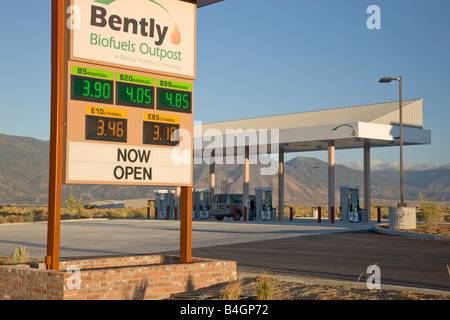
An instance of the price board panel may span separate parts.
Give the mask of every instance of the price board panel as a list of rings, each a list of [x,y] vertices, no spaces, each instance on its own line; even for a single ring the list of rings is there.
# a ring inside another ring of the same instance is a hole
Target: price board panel
[[[195,78],[195,53],[196,5],[190,2],[167,0],[150,1],[137,0],[95,1],[91,0],[65,0],[67,11],[65,93],[64,119],[65,125],[63,183],[82,184],[154,185],[163,186],[192,186],[193,98],[193,82]]]

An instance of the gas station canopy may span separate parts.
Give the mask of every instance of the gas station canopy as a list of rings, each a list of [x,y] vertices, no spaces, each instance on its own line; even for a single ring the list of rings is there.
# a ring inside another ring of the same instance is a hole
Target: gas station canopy
[[[399,145],[399,101],[358,106],[298,113],[204,124],[196,128],[195,133],[200,133],[203,138],[201,144],[198,134],[194,148],[196,153],[202,149],[207,148],[211,140],[204,137],[221,136],[225,142],[224,136],[232,136],[247,135],[252,130],[257,131],[275,129],[279,130],[279,143],[285,152],[298,152],[327,150],[330,141],[334,141],[336,149],[364,148],[364,143],[370,142],[370,147],[382,147]],[[431,131],[423,129],[422,99],[403,101],[402,115],[403,135],[403,145],[431,144]],[[252,146],[252,140],[236,139],[235,147],[244,147],[243,142],[248,146]],[[221,150],[216,150],[217,155]]]
[[[197,6],[198,8],[212,4],[223,1],[224,0],[196,0]],[[191,2],[193,1],[188,1]]]
[[[214,153],[214,157],[225,155],[230,156],[229,151],[234,150],[234,155],[244,154],[243,177],[244,203],[249,197],[249,155],[254,154],[278,154],[278,208],[284,208],[284,156],[285,152],[328,151],[328,208],[334,210],[335,204],[335,149],[353,149],[360,148],[364,150],[364,201],[367,212],[365,220],[370,220],[370,150],[374,147],[400,146],[400,122],[399,101],[391,102],[299,113],[272,116],[204,124],[194,127],[194,158],[208,157]],[[423,99],[402,101],[403,145],[422,145],[431,143],[431,131],[423,128]],[[215,187],[215,159],[210,164],[210,189],[213,196]],[[283,210],[278,213],[279,220],[283,219]]]

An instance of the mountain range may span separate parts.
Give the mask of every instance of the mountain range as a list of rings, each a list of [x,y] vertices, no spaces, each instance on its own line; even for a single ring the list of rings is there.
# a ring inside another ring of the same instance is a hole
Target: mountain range
[[[11,136],[0,134],[0,205],[46,205],[48,200],[49,148],[49,142],[26,137]],[[313,205],[315,197],[315,166],[319,167],[317,171],[317,199],[318,205],[326,205],[327,193],[327,163],[317,159],[298,156],[285,163],[285,203],[293,205]],[[405,200],[417,201],[419,192],[438,201],[447,200],[450,193],[450,165],[424,170],[404,170],[404,184]],[[137,186],[73,185],[73,194],[77,199],[82,198],[84,203],[103,200],[118,200],[144,198],[154,198],[154,189],[162,189],[157,187]],[[385,201],[387,205],[399,201],[399,175],[394,171],[371,171],[371,190],[372,202],[379,201]],[[221,191],[222,182],[228,181],[230,191],[242,194],[242,165],[222,165],[216,164],[216,193]],[[338,164],[336,168],[336,198],[339,202],[339,185],[360,185],[363,194],[363,172]],[[276,191],[278,184],[277,175],[264,176],[260,174],[261,165],[255,164],[250,166],[250,190],[252,194],[255,187],[274,187],[273,199],[276,205],[277,197]],[[194,165],[194,188],[202,189],[209,187],[209,166],[205,164]],[[62,201],[67,198],[70,192],[69,186],[64,185],[62,189]]]

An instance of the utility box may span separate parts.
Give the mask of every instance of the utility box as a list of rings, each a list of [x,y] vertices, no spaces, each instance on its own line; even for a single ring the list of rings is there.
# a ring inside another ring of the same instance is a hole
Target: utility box
[[[259,188],[255,188],[255,204],[256,216],[256,220],[262,220],[269,221],[274,217],[272,203],[272,194],[273,188],[266,188],[263,187]]]
[[[340,185],[340,199],[341,207],[340,205],[341,215],[341,222],[361,222],[361,209],[359,203],[360,186],[354,185]]]

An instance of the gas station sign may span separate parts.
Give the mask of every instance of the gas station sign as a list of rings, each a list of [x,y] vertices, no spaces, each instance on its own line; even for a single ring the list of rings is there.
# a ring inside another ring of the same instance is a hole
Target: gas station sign
[[[65,91],[64,113],[65,125],[63,182],[71,184],[98,184],[192,186],[192,161],[179,161],[192,158],[193,115],[193,81],[195,77],[195,55],[196,5],[185,1],[163,0],[64,0],[67,9]]]
[[[121,65],[126,68],[137,69],[143,69],[153,72],[174,74],[191,79],[195,77],[195,37],[196,27],[195,20],[197,8],[195,4],[177,0],[71,0],[73,14],[68,23],[72,23],[72,58],[95,60],[104,63]]]

